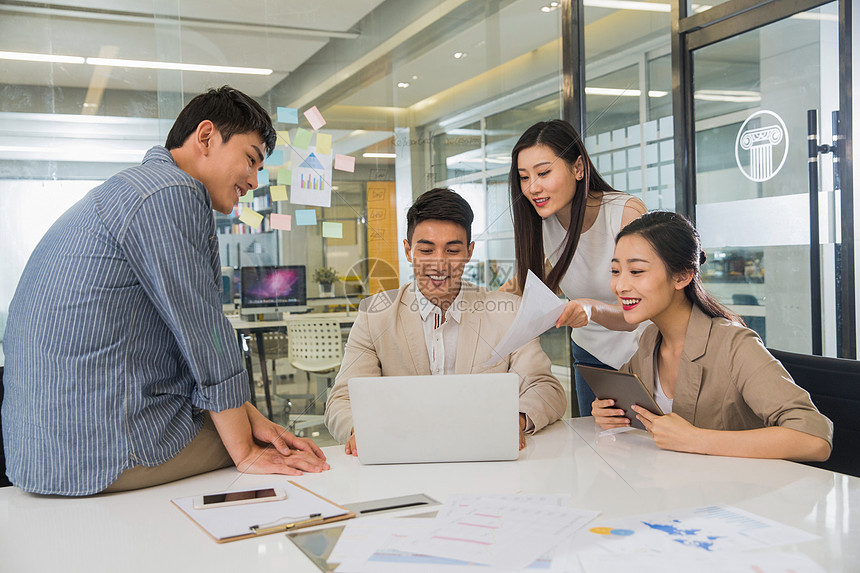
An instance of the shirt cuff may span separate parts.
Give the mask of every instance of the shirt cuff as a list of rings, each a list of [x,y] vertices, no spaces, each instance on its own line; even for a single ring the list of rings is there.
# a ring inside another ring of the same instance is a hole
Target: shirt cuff
[[[197,385],[192,395],[192,403],[196,408],[217,412],[241,406],[250,399],[250,391],[247,372],[243,370],[234,376],[211,386],[203,386]]]

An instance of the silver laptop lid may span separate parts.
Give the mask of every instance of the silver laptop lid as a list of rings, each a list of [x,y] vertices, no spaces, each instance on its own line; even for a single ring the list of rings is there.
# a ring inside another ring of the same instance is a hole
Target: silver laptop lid
[[[400,376],[353,378],[348,383],[359,460],[363,464],[435,462],[514,460],[519,456],[519,380],[515,373],[491,373],[436,376]]]

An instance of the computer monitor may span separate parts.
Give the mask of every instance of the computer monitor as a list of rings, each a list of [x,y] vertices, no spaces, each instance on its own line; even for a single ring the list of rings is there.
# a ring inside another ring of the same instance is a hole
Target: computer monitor
[[[265,266],[241,267],[241,313],[246,315],[257,314],[269,314],[292,310],[300,312],[306,311],[306,267],[298,265],[292,266]]]

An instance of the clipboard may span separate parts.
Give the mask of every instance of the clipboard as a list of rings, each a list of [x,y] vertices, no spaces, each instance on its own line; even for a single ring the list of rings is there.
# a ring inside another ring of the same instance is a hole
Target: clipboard
[[[194,496],[172,500],[170,501],[217,543],[224,543],[276,533],[294,531],[298,529],[336,522],[356,517],[355,512],[334,503],[291,481],[269,484],[284,488],[287,492],[287,499],[262,503],[203,509],[194,509],[193,504]]]

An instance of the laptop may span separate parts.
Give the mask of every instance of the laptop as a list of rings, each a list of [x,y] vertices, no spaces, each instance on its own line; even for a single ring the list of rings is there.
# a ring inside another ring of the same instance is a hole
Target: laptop
[[[398,376],[354,378],[348,382],[350,400],[359,459],[362,464],[379,464],[516,460],[519,452],[519,379],[515,373],[491,373],[439,376]]]

